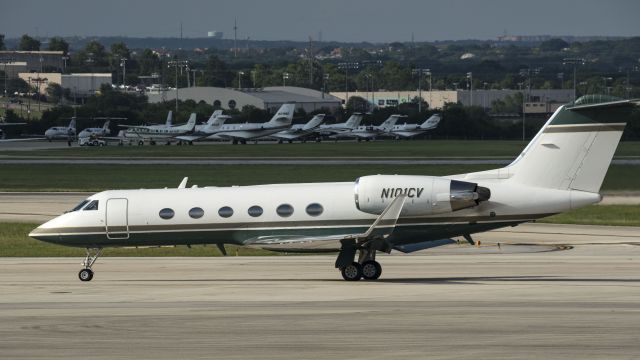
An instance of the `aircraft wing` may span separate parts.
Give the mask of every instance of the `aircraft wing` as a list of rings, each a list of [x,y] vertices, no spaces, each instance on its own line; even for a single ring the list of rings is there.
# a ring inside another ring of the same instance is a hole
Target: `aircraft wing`
[[[187,141],[189,142],[194,141],[198,141],[211,135],[213,134],[209,134],[209,135],[200,136],[192,135],[186,135],[176,136],[172,138],[178,140],[183,141]]]
[[[285,252],[331,252],[338,251],[341,246],[341,242],[345,240],[354,240],[360,244],[379,238],[386,238],[393,232],[405,201],[407,195],[402,195],[395,198],[364,233],[349,233],[319,236],[279,235],[260,236],[247,240],[244,244],[250,246],[262,248],[267,250]]]

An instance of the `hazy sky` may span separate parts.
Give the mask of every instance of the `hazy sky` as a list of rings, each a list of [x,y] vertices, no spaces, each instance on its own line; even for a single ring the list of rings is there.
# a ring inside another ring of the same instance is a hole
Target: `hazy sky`
[[[609,35],[640,36],[640,0],[441,0],[437,1],[425,0],[236,0],[232,1],[180,0],[46,0],[42,1],[22,0],[0,0],[0,32],[9,37],[18,37],[25,33],[43,36],[66,35],[120,35],[132,37],[179,37],[179,22],[183,23],[184,37],[203,37],[211,30],[224,31],[224,38],[233,38],[234,16],[238,18],[238,37],[260,40],[306,40],[310,34],[315,38],[321,30],[323,40],[388,42],[410,40],[413,32],[416,41],[475,39],[494,39],[506,30],[510,34],[539,35]]]

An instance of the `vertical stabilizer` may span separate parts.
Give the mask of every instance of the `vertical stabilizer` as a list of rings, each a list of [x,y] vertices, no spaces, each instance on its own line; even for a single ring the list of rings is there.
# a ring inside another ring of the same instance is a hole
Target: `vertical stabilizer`
[[[420,125],[420,129],[427,130],[433,129],[436,128],[441,120],[441,116],[439,114],[435,114],[430,117],[423,123]]]
[[[172,111],[169,111],[166,119],[165,125],[168,127],[172,126],[172,113],[173,115]]]
[[[516,182],[530,186],[566,190],[577,190],[595,193],[599,191],[620,139],[625,126],[636,109],[636,103],[629,101],[615,101],[601,104],[564,106],[558,109],[515,161],[503,170]],[[580,99],[575,103],[580,104]]]
[[[272,118],[266,125],[269,127],[282,127],[291,125],[295,109],[295,104],[287,103],[288,104],[283,104]]]
[[[346,128],[353,129],[357,128],[360,124],[363,118],[363,114],[359,113],[353,113],[347,121],[346,120],[345,126]]]

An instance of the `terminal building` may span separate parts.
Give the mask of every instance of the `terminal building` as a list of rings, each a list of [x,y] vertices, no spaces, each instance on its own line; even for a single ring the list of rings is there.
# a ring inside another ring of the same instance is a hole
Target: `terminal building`
[[[194,87],[178,89],[177,93],[179,100],[193,100],[197,102],[203,101],[216,107],[227,109],[235,109],[240,110],[247,105],[274,112],[283,104],[292,102],[296,103],[296,108],[310,112],[325,109],[332,112],[341,107],[342,103],[340,98],[312,89],[288,86],[279,86],[275,87],[255,88],[244,88],[240,89],[212,87]],[[173,90],[146,93],[150,103],[155,103],[175,100],[177,91]]]
[[[422,99],[429,104],[430,108],[437,109],[442,109],[446,103],[460,103],[465,106],[480,106],[486,109],[490,109],[493,101],[504,99],[508,96],[513,96],[524,91],[520,90],[488,90],[480,89],[471,91],[467,90],[421,91]],[[529,92],[528,101],[524,104],[526,112],[537,113],[547,113],[555,111],[559,105],[571,102],[573,98],[573,89],[533,89]],[[404,91],[348,92],[348,97],[357,96],[367,100],[374,107],[395,107],[401,104],[411,102],[420,96],[420,92],[416,90]],[[332,95],[345,101],[347,96],[347,92],[331,92]]]
[[[61,51],[0,51],[0,66],[7,66],[7,72],[15,78],[19,72],[26,72],[39,71],[44,72],[57,71],[62,72],[64,69],[64,53]],[[9,69],[11,67],[17,67],[16,71]]]
[[[74,73],[70,74],[52,73],[45,73],[28,72],[24,73],[19,73],[17,76],[38,89],[40,93],[45,94],[48,85],[54,83],[58,84],[63,88],[69,89],[72,98],[85,98],[90,96],[99,91],[102,85],[107,85],[111,86],[112,82],[112,73]]]

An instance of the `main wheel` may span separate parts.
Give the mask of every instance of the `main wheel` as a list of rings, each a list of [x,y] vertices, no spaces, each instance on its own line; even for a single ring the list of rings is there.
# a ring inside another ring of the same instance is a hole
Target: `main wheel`
[[[362,275],[362,268],[360,264],[356,262],[354,262],[341,269],[341,273],[344,280],[349,281],[357,281],[361,279]]]
[[[362,275],[365,280],[375,280],[379,278],[382,272],[382,268],[380,264],[376,261],[372,260],[368,260],[370,261],[365,261],[362,265]]]
[[[79,273],[78,275],[80,280],[83,281],[91,281],[93,277],[93,271],[90,269],[82,269]]]

